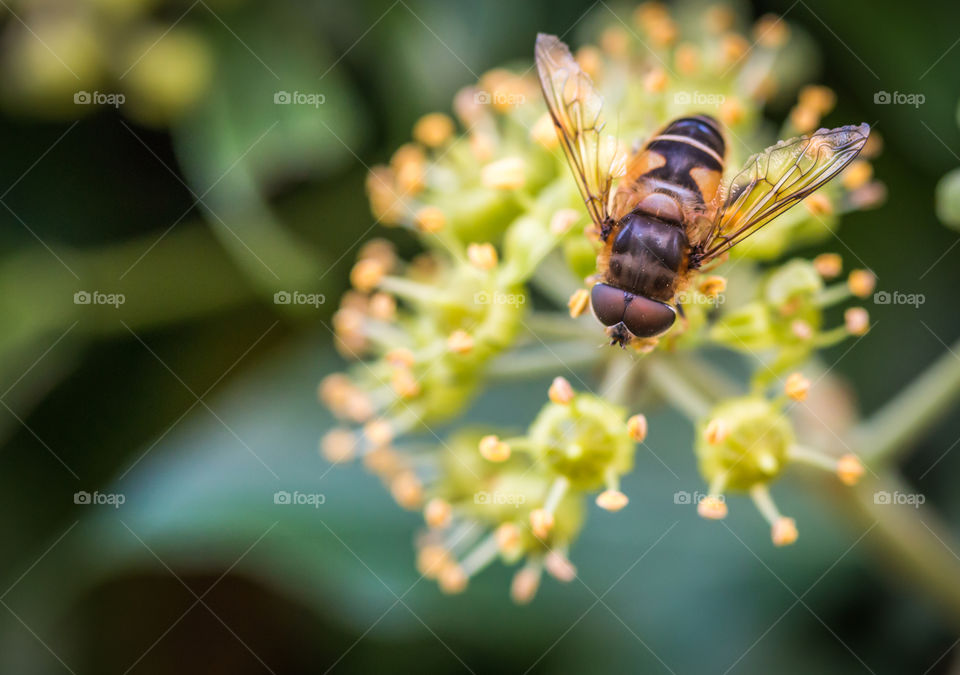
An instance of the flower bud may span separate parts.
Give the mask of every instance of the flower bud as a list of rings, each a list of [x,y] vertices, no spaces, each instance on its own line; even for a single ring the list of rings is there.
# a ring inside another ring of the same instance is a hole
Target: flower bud
[[[555,522],[554,515],[542,508],[533,510],[530,514],[530,526],[535,536],[540,539],[546,539],[549,535],[554,526]]]
[[[448,336],[447,347],[449,351],[459,354],[468,354],[474,349],[474,339],[470,334],[462,330],[456,330]]]
[[[472,243],[468,246],[467,253],[468,259],[473,266],[482,270],[490,270],[497,266],[498,260],[496,249],[489,243]]]
[[[568,302],[569,313],[572,318],[576,318],[582,315],[590,303],[590,293],[585,289],[580,289],[572,294]]]
[[[433,498],[427,504],[424,511],[424,519],[428,526],[432,528],[445,528],[450,522],[452,514],[452,507],[448,501],[438,498]]]
[[[481,455],[487,460],[493,462],[503,462],[510,458],[511,452],[510,446],[506,443],[500,440],[498,436],[494,435],[489,435],[482,438],[479,444],[479,450]]]
[[[869,329],[869,315],[866,309],[858,307],[851,307],[846,310],[844,314],[845,324],[846,329],[851,335],[860,336],[866,334]]]
[[[434,206],[427,206],[420,209],[415,216],[415,223],[420,230],[426,233],[436,233],[442,231],[446,224],[446,217],[442,210]]]
[[[789,375],[785,383],[785,392],[788,397],[796,401],[801,401],[805,400],[809,391],[811,384],[809,380],[800,373],[796,372]]]
[[[364,434],[373,447],[383,447],[388,445],[393,439],[393,430],[389,422],[383,419],[369,421],[364,427]]]
[[[540,567],[526,566],[518,571],[513,578],[511,585],[511,599],[517,604],[527,604],[533,599],[538,589],[541,576]]]
[[[598,495],[596,499],[596,503],[599,507],[611,512],[615,512],[621,510],[628,504],[629,500],[625,494],[618,490],[608,489]]]
[[[562,405],[567,405],[573,400],[575,393],[568,380],[562,377],[555,377],[549,389],[548,395],[550,400],[555,403]]]
[[[756,23],[754,27],[754,39],[763,47],[770,49],[777,49],[783,46],[789,38],[790,31],[786,23],[781,17],[772,14],[768,14],[761,17]]]
[[[354,433],[348,429],[336,428],[331,430],[323,436],[321,443],[321,451],[325,459],[332,463],[342,463],[350,461],[355,457],[356,451],[357,439]]]
[[[549,574],[559,581],[564,582],[569,582],[576,578],[576,568],[565,555],[555,550],[551,550],[544,559],[544,566]]]
[[[637,414],[630,417],[627,421],[627,429],[630,436],[636,443],[642,443],[646,439],[648,432],[648,423],[646,417],[642,414]]]
[[[817,272],[825,279],[832,279],[838,276],[842,271],[842,260],[841,256],[835,253],[825,253],[817,256],[813,261],[813,265]]]
[[[727,400],[718,405],[710,415],[713,420],[722,419],[730,431],[725,435],[708,435],[709,424],[701,424],[696,449],[701,472],[710,485],[719,479],[729,490],[747,490],[758,484],[765,484],[777,477],[787,462],[788,452],[794,441],[794,434],[789,422],[778,409],[765,399],[760,397],[749,396]]]
[[[873,294],[876,284],[876,278],[874,274],[868,270],[857,269],[852,271],[848,278],[848,287],[851,293],[856,296],[862,298],[866,298]]]
[[[727,505],[722,496],[716,495],[707,495],[700,500],[697,506],[698,515],[706,519],[720,520],[726,517],[728,512]]]
[[[413,130],[413,135],[416,140],[429,147],[436,148],[446,143],[453,135],[455,128],[453,121],[450,117],[442,113],[431,113],[419,119]]]
[[[485,187],[497,190],[514,190],[522,188],[526,181],[526,174],[527,170],[525,161],[519,157],[509,157],[487,164],[481,171],[481,181]]]
[[[455,562],[447,562],[441,569],[438,580],[441,591],[447,594],[458,594],[464,591],[468,584],[468,577],[461,566]]]
[[[798,532],[795,519],[782,516],[775,521],[771,529],[771,538],[774,545],[778,547],[794,544],[798,537]]]
[[[450,557],[448,552],[440,546],[432,545],[427,545],[420,549],[417,556],[416,566],[421,575],[430,579],[437,578],[446,565],[450,562]]]
[[[845,485],[852,486],[856,484],[864,473],[864,467],[858,457],[852,454],[846,454],[838,458],[836,472],[839,478]]]

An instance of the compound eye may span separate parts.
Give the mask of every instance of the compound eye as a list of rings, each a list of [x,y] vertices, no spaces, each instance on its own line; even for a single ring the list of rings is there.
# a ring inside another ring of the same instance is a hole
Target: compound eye
[[[628,304],[633,296],[620,289],[601,283],[596,283],[591,290],[591,304],[595,315],[605,326],[612,326],[621,322]]]
[[[662,334],[672,326],[676,317],[676,310],[667,304],[639,296],[635,296],[628,304],[621,319],[627,328],[633,335],[643,338],[652,337]]]

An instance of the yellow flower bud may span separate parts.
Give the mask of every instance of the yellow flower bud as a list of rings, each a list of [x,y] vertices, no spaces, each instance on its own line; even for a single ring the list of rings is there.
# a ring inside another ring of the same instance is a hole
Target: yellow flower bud
[[[599,507],[611,512],[615,512],[620,510],[628,504],[629,500],[625,494],[618,490],[609,489],[600,493],[596,499],[596,503]]]
[[[414,138],[424,145],[434,148],[445,144],[453,135],[455,128],[453,121],[448,115],[441,113],[431,113],[420,118],[414,127],[413,132]]]
[[[482,270],[492,270],[498,263],[498,256],[495,248],[489,243],[471,243],[467,249],[467,257],[471,264],[475,267]]]
[[[842,271],[842,259],[840,255],[835,253],[824,253],[814,258],[813,263],[814,267],[820,275],[826,279],[831,279],[837,277]]]
[[[511,450],[508,444],[500,440],[498,436],[494,435],[487,435],[480,440],[479,447],[480,454],[487,460],[493,462],[505,462],[511,455]]]
[[[481,169],[481,181],[485,187],[498,190],[514,190],[522,188],[526,181],[526,163],[521,157],[508,157],[488,164]]]
[[[648,423],[646,417],[642,414],[637,414],[630,417],[627,421],[627,427],[628,433],[633,440],[638,443],[642,443],[646,439],[648,432]]]
[[[438,580],[441,591],[447,594],[458,594],[464,591],[468,584],[469,579],[461,566],[455,562],[447,562],[442,568],[439,575]]]
[[[456,330],[448,336],[447,347],[449,351],[459,354],[468,354],[474,349],[474,339],[470,334],[462,330]]]
[[[872,294],[876,285],[876,278],[874,274],[868,270],[852,270],[848,278],[848,287],[851,293],[860,298],[866,298]]]
[[[856,484],[864,473],[864,467],[858,457],[852,454],[845,454],[838,459],[836,472],[840,480],[846,485],[851,486]]]
[[[427,504],[424,510],[424,518],[427,525],[431,528],[445,528],[450,522],[452,515],[452,508],[449,502],[443,499],[437,498],[433,498]]]
[[[535,536],[540,539],[546,539],[553,528],[555,523],[553,514],[541,508],[533,510],[530,514],[530,522],[531,528]]]
[[[340,428],[336,428],[331,430],[323,436],[321,443],[321,451],[325,459],[333,463],[343,463],[352,460],[355,456],[357,441],[355,434],[351,430]]]
[[[415,216],[415,223],[420,230],[426,233],[437,233],[444,229],[446,222],[446,217],[442,210],[434,206],[427,206],[420,209]]]
[[[568,304],[569,311],[571,318],[576,318],[582,315],[590,303],[590,293],[585,289],[579,289],[571,295]]]
[[[799,402],[805,400],[809,391],[811,385],[811,381],[798,372],[789,375],[785,383],[785,392],[788,397]]]
[[[555,377],[549,389],[548,394],[550,400],[555,403],[563,405],[567,405],[573,400],[575,393],[569,381],[562,377]]]
[[[771,529],[771,538],[774,545],[780,547],[793,544],[798,539],[798,531],[796,525],[796,521],[792,518],[782,516],[775,521]]]
[[[700,500],[697,506],[698,514],[702,517],[708,519],[719,520],[725,518],[728,512],[727,504],[721,495],[707,495]]]

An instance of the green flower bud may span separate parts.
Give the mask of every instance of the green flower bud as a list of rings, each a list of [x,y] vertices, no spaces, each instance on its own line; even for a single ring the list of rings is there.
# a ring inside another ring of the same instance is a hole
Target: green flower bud
[[[566,478],[574,488],[588,490],[603,486],[611,472],[619,476],[632,470],[635,448],[626,424],[626,410],[591,394],[577,394],[569,404],[548,403],[542,410],[530,428],[529,438],[536,454],[556,473]]]
[[[778,408],[762,397],[746,397],[724,401],[712,411],[709,421],[700,422],[697,429],[696,450],[701,473],[710,485],[730,490],[745,491],[756,485],[772,481],[780,474],[788,460],[788,451],[795,441],[791,424]]]
[[[597,251],[593,243],[579,232],[572,236],[565,238],[562,247],[564,257],[568,266],[576,278],[581,279],[593,274],[596,270]]]
[[[810,261],[799,259],[792,259],[771,273],[764,284],[762,293],[765,300],[770,304],[776,307],[781,307],[794,300],[799,299],[808,300],[820,292],[823,287],[822,277],[816,270]]]
[[[936,187],[936,210],[938,218],[944,223],[956,229],[960,226],[960,168],[951,171],[941,178]]]
[[[727,314],[709,330],[709,338],[713,341],[737,350],[758,350],[772,347],[775,343],[775,338],[769,310],[762,302],[755,301],[747,304]]]

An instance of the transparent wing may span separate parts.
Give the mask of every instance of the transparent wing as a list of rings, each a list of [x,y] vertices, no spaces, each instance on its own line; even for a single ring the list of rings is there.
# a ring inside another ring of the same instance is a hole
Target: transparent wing
[[[589,76],[580,68],[566,45],[555,36],[539,33],[536,44],[535,57],[542,90],[559,139],[592,219],[600,226],[609,218],[609,198],[613,180],[624,172],[624,156],[619,150],[616,137],[603,133],[604,123],[601,114],[603,99],[596,91]]]
[[[780,142],[751,157],[741,172],[734,177],[725,190],[726,199],[718,212],[716,223],[701,243],[703,262],[722,254],[822,186],[844,169],[859,153],[866,141],[870,131],[868,124],[830,129],[821,129],[811,134]]]

